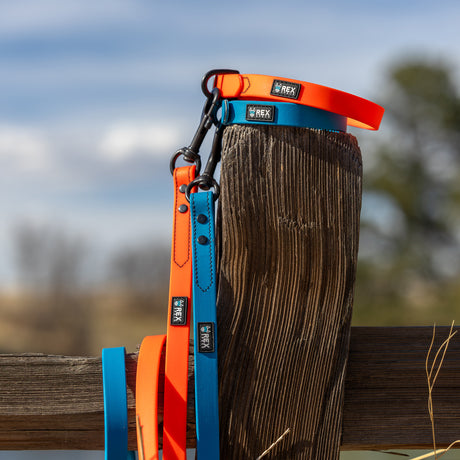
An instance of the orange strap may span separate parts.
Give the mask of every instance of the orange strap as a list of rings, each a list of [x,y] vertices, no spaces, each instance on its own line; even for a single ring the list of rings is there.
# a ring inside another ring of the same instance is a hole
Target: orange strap
[[[190,213],[189,205],[185,193],[187,185],[195,178],[195,165],[174,169],[174,205],[169,298],[166,353],[164,403],[163,444],[163,460],[186,460],[187,402],[190,320],[192,309],[192,267]]]
[[[225,99],[271,100],[285,102],[293,102],[317,108],[347,117],[347,125],[372,130],[378,130],[384,111],[382,107],[370,101],[348,93],[320,85],[286,78],[252,74],[217,74],[214,84],[220,91],[220,96]]]
[[[139,353],[138,359],[136,379],[136,420],[137,432],[138,452],[140,460],[159,460],[158,447],[158,386],[160,366],[162,353],[167,335],[158,335],[156,336],[148,336],[143,339]]]

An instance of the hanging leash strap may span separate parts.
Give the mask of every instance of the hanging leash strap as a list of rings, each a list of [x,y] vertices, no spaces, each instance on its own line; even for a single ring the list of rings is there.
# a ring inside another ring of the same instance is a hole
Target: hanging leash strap
[[[317,108],[347,117],[347,125],[361,128],[373,130],[378,130],[384,111],[383,107],[360,97],[328,87],[307,82],[286,78],[253,74],[240,74],[234,71],[221,74],[219,70],[207,72],[202,84],[203,93],[208,96],[207,82],[212,76],[216,76],[213,86],[220,90],[220,96],[225,99],[266,100],[282,102],[291,102]]]
[[[194,334],[195,390],[197,449],[197,459],[202,460],[219,460],[219,420],[218,397],[217,331],[216,326],[216,279],[214,217],[214,195],[212,191],[199,193],[190,193],[190,200],[192,232],[194,314],[193,316]]]
[[[213,89],[207,96],[202,112],[201,120],[190,145],[176,151],[170,161],[170,170],[174,178],[174,209],[169,302],[168,314],[166,355],[163,442],[163,456],[165,460],[186,459],[187,397],[189,343],[190,331],[190,318],[192,306],[192,292],[194,304],[196,293],[192,287],[193,245],[190,193],[195,194],[198,186],[203,189],[218,186],[211,177],[220,158],[220,147],[222,130],[217,130],[213,144],[213,151],[217,156],[209,159],[202,176],[195,178],[201,168],[201,161],[199,150],[207,133],[216,122],[216,114],[221,102],[219,89]],[[211,371],[210,381],[215,381],[210,393],[203,398],[211,397],[217,413],[212,422],[217,428],[209,429],[209,438],[213,441],[201,444],[197,451],[209,451],[210,455],[204,453],[198,454],[200,459],[218,459],[219,440],[218,433],[217,381],[217,353],[213,354],[214,368],[205,368],[205,372]],[[212,268],[214,315],[210,318],[204,313],[205,321],[212,321],[215,331],[215,262]],[[176,162],[180,158],[195,165],[188,167],[176,168]],[[214,245],[214,236],[208,238]],[[199,313],[194,312],[194,321]],[[213,214],[209,219],[214,223]],[[203,297],[209,297],[209,292]],[[198,296],[202,302],[203,296]],[[205,432],[208,427],[205,422]]]
[[[225,125],[238,124],[253,124],[274,125],[289,126],[336,131],[346,132],[347,125],[347,121],[346,117],[334,113],[308,106],[299,104],[283,102],[233,100],[223,99],[222,104],[221,124]]]
[[[102,350],[102,363],[104,410],[105,442],[105,460],[135,460],[134,452],[128,452],[128,426],[127,403],[127,391],[125,367],[125,347],[118,347],[116,348],[106,348]]]
[[[136,418],[138,450],[139,460],[159,460],[158,435],[158,389],[161,360],[162,354],[166,339],[166,335],[158,335],[156,336],[148,336],[143,339],[140,349],[138,357],[136,380]]]
[[[174,169],[173,175],[174,181],[174,206],[171,257],[171,266],[166,351],[164,405],[163,442],[163,459],[168,460],[186,460],[187,402],[189,345],[190,333],[190,319],[192,312],[192,266],[191,227],[189,205],[185,192],[188,184],[195,180],[195,165]]]

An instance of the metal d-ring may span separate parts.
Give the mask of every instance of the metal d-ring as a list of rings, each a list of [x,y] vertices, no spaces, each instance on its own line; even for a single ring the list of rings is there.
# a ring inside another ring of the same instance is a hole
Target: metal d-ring
[[[192,189],[196,187],[200,188],[202,190],[209,190],[210,188],[214,188],[213,196],[214,202],[218,199],[220,195],[220,187],[217,181],[213,178],[208,178],[200,176],[191,181],[188,185],[185,194],[186,198],[190,203],[190,194],[192,193]]]
[[[187,161],[191,163],[195,163],[196,167],[196,174],[200,175],[201,167],[201,159],[199,155],[198,155],[192,160],[187,159],[184,155],[187,148],[185,147],[181,149],[180,149],[171,157],[170,164],[170,171],[172,176],[176,167],[176,163],[177,159],[181,156],[184,156],[184,160]]]
[[[214,69],[209,71],[203,76],[202,81],[201,88],[203,93],[207,98],[211,98],[211,93],[208,88],[207,85],[208,85],[208,81],[214,76],[218,75],[235,74],[239,74],[240,72],[236,70],[228,69]]]

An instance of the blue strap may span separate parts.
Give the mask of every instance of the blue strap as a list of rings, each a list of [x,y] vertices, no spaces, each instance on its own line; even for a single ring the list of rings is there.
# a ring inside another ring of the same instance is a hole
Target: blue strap
[[[195,395],[196,417],[197,453],[198,460],[219,460],[219,429],[218,384],[217,341],[216,318],[216,274],[215,251],[214,216],[214,199],[212,191],[199,193],[191,193],[190,198],[191,221],[192,231],[193,278],[193,290],[194,312],[193,319],[194,329]]]
[[[347,118],[341,115],[304,105],[293,103],[265,101],[231,100],[226,99],[222,101],[222,110],[221,123],[225,125],[236,124],[253,124],[276,125],[302,127],[307,128],[346,132],[347,122]]]
[[[107,348],[102,350],[102,367],[103,383],[104,405],[105,440],[105,460],[135,460],[134,452],[128,452],[128,426],[127,403],[127,390],[125,368],[125,347],[119,347],[117,348]]]

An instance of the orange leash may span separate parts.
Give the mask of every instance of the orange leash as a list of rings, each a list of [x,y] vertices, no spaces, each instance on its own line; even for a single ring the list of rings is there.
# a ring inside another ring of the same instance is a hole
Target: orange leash
[[[163,348],[166,343],[163,431],[163,460],[186,459],[187,401],[188,377],[188,367],[192,284],[192,267],[190,211],[186,195],[187,186],[195,177],[195,165],[174,169],[174,207],[171,258],[171,267],[167,335],[148,336],[143,339],[139,353],[136,380],[136,412],[138,451],[140,460],[155,460],[159,459],[158,437],[158,381]]]
[[[298,103],[335,113],[347,117],[347,125],[372,130],[378,130],[384,111],[383,107],[360,97],[328,87],[298,80],[263,75],[230,73],[219,74],[217,69],[214,85],[220,90],[221,98],[228,99],[267,100]]]
[[[186,460],[187,401],[189,344],[190,334],[190,319],[192,311],[192,270],[191,229],[189,205],[185,193],[187,185],[195,179],[195,165],[174,169],[173,175],[174,181],[174,205],[169,299],[166,352],[164,404],[163,443],[163,460]]]
[[[159,376],[162,353],[167,335],[158,335],[156,336],[148,336],[143,339],[139,353],[138,359],[136,379],[136,420],[137,432],[138,452],[140,460],[159,460],[158,445],[158,388]]]

